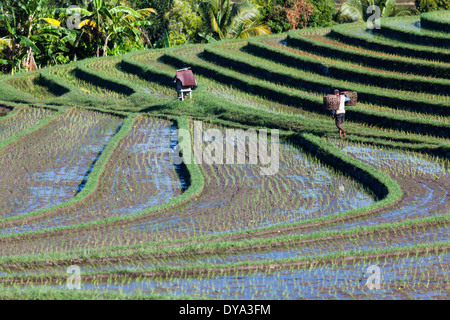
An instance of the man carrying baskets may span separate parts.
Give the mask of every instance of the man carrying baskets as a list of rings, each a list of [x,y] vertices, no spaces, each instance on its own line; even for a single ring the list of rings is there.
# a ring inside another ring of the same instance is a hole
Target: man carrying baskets
[[[346,131],[342,128],[342,124],[345,120],[345,103],[349,101],[350,101],[350,99],[344,92],[340,93],[338,89],[334,89],[334,94],[339,97],[339,108],[336,110],[332,110],[332,119],[335,119],[335,123],[339,131],[340,138],[342,133],[343,133],[344,138],[346,135]]]

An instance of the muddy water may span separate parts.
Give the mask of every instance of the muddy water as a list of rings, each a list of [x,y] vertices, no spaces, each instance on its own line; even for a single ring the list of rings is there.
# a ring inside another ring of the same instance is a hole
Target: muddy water
[[[450,295],[449,279],[450,253],[446,253],[438,256],[434,255],[404,258],[393,260],[381,260],[376,262],[349,264],[345,266],[325,266],[308,269],[259,273],[207,277],[199,279],[195,278],[163,280],[159,281],[150,280],[132,281],[127,284],[102,283],[98,284],[82,283],[82,290],[108,291],[115,291],[120,290],[126,293],[163,294],[175,297],[182,295],[189,295],[200,298],[231,299],[268,299],[272,300],[287,299],[396,299],[448,299]],[[379,268],[380,289],[369,289],[367,283],[372,274],[369,269],[372,265]],[[64,289],[65,285],[51,287]]]
[[[77,189],[77,193],[80,193],[84,188],[88,180],[89,176],[92,172],[99,158],[100,158],[106,147],[106,143],[100,151],[99,151],[92,164],[87,172],[84,176],[83,179]],[[123,124],[122,124],[118,126],[114,135],[118,133],[122,127]]]
[[[336,224],[305,231],[305,233],[309,233],[333,230],[342,230],[364,226],[372,226],[387,223],[393,223],[402,221],[435,216],[441,216],[450,212],[449,194],[450,186],[450,176],[447,170],[443,169],[438,163],[427,160],[420,156],[412,154],[381,150],[367,147],[346,146],[342,150],[363,161],[389,174],[400,183],[401,187],[405,194],[404,198],[396,207],[365,217],[349,221],[343,224]]]
[[[280,165],[279,172],[273,176],[260,176],[258,166],[247,164],[202,166],[206,180],[205,192],[200,198],[183,208],[181,212],[175,213],[132,225],[129,229],[138,231],[185,232],[199,234],[217,234],[295,222],[366,206],[374,202],[373,198],[362,190],[358,185],[345,177],[334,174],[328,169],[317,162],[309,159],[296,148],[286,143],[280,143]],[[213,217],[209,214],[214,211]]]
[[[112,157],[107,170],[108,174],[101,179],[102,183],[96,194],[91,196],[76,207],[68,209],[50,218],[16,227],[0,230],[1,234],[15,233],[43,229],[47,229],[98,219],[105,217],[105,213],[109,216],[131,214],[171,200],[179,194],[183,188],[187,188],[185,179],[178,179],[170,159],[170,132],[174,127],[170,122],[144,119],[133,128],[122,147],[117,150]],[[179,177],[184,177],[185,171],[179,173]],[[88,173],[83,181],[87,181]],[[81,183],[79,190],[85,185]],[[95,165],[95,161],[91,167]]]
[[[434,175],[447,175],[447,172],[438,164],[434,162],[426,160],[419,156],[403,152],[390,151],[377,149],[368,147],[347,146],[341,150],[350,154],[363,161],[367,162],[380,169],[397,171],[401,173],[413,171],[425,174]]]
[[[450,234],[450,225],[441,227],[410,229],[405,231],[399,231],[395,234],[381,237],[360,237],[357,239],[349,239],[333,241],[328,241],[324,243],[302,244],[301,246],[291,245],[289,249],[280,249],[272,248],[272,250],[264,249],[255,249],[250,252],[228,255],[219,256],[215,255],[205,257],[199,254],[195,257],[186,257],[182,259],[148,259],[137,260],[133,263],[127,262],[107,264],[94,267],[89,265],[81,266],[85,272],[117,271],[124,270],[136,271],[157,269],[162,266],[168,266],[187,267],[195,263],[207,263],[211,265],[230,264],[242,262],[256,263],[269,260],[279,261],[287,259],[294,259],[300,257],[305,258],[311,256],[325,256],[337,252],[342,253],[364,251],[378,249],[389,249],[405,247],[410,247],[418,244],[442,242],[448,241],[448,234]]]
[[[173,164],[176,172],[180,181],[181,185],[182,192],[185,192],[189,187],[191,183],[190,180],[190,175],[185,165],[183,164]],[[179,143],[178,138],[175,134],[177,127],[175,123],[174,122],[170,128],[170,148],[171,152],[178,144]]]
[[[119,119],[82,110],[72,109],[48,125],[40,129],[32,135],[27,136],[3,150],[4,154],[1,159],[2,175],[0,186],[1,194],[0,211],[1,217],[8,217],[25,214],[33,211],[53,206],[68,200],[74,196],[78,188],[96,155],[108,142],[115,133],[116,129],[121,123]],[[15,122],[21,120],[14,118]]]
[[[121,245],[130,238],[133,243],[138,243],[194,237],[198,235],[225,234],[232,231],[251,230],[267,226],[277,225],[321,217],[365,206],[375,201],[361,186],[350,179],[335,173],[315,160],[307,157],[299,149],[287,144],[280,144],[280,170],[275,176],[261,176],[258,165],[206,165],[201,166],[205,179],[205,186],[203,194],[186,206],[162,213],[150,214],[139,222],[131,221],[126,225],[119,227],[112,225],[106,227],[104,231],[95,232],[92,240],[86,235],[80,235],[76,242],[69,239],[53,239],[49,245],[53,251],[87,248],[91,247],[98,241],[112,245]],[[99,219],[136,210],[138,202],[129,200],[136,192],[130,192],[126,183],[121,183],[126,198],[115,195],[105,181],[105,189],[70,212],[65,212],[44,222],[31,223],[19,228],[8,229],[2,232],[19,232],[44,228],[48,229],[60,225],[68,225],[89,219]],[[19,252],[48,250],[36,242],[37,247],[32,246],[22,247]],[[100,206],[88,211],[84,203],[99,202]],[[144,166],[155,171],[158,167],[154,161]],[[144,193],[148,200],[149,194],[158,188],[151,188]],[[118,163],[109,171],[116,174]],[[117,210],[112,210],[110,205],[119,206]],[[133,164],[133,170],[143,170]],[[1,251],[6,254],[10,248],[5,248]],[[121,177],[118,171],[114,181]],[[132,171],[127,171],[122,174],[126,176]],[[137,191],[143,188],[130,188]]]

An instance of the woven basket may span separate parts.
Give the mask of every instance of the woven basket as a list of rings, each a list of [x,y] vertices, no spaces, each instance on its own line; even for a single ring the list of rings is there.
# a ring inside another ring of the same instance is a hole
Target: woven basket
[[[358,96],[357,92],[350,91],[346,91],[344,92],[350,99],[350,101],[345,102],[345,106],[356,106],[357,104],[357,100]]]
[[[324,107],[327,110],[339,110],[340,100],[339,96],[333,95],[329,94],[331,95],[328,95],[323,97]]]

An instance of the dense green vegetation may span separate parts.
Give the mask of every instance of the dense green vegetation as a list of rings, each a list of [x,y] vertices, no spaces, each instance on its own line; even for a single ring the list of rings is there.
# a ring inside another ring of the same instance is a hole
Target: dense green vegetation
[[[102,0],[80,1],[75,4],[65,0],[1,0],[0,5],[0,62],[2,73],[11,73],[24,69],[31,70],[57,64],[63,64],[95,56],[120,56],[127,52],[147,48],[163,48],[190,43],[209,42],[226,39],[246,38],[258,35],[283,32],[308,27],[330,27],[340,22],[366,20],[366,8],[372,2],[360,0],[345,2],[338,12],[333,0],[248,0],[237,2],[226,0],[166,0],[162,1],[150,0]],[[394,1],[374,3],[381,6],[383,17],[398,15]]]
[[[450,8],[450,2],[447,0],[415,0],[415,4],[418,11],[422,13],[434,11],[439,10],[449,10]]]

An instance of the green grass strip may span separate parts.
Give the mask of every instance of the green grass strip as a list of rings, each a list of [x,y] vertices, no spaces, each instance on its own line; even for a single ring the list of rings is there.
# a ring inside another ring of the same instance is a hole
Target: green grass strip
[[[60,208],[66,207],[82,200],[95,191],[98,186],[100,176],[103,172],[109,158],[121,139],[126,136],[131,129],[137,115],[130,115],[124,122],[118,133],[113,137],[110,140],[107,144],[101,156],[96,163],[83,190],[71,199],[56,206],[31,212],[27,214],[19,216],[13,216],[0,220],[1,224],[10,221],[44,214]],[[46,125],[50,122],[45,120],[44,119]],[[96,110],[94,111],[98,112],[100,111]]]
[[[69,226],[65,226],[52,229],[50,232],[56,232],[84,228],[89,228],[95,226],[106,224],[110,224],[125,220],[132,219],[155,212],[174,207],[174,206],[183,204],[198,196],[203,191],[204,183],[204,179],[199,168],[194,163],[186,165],[189,175],[189,180],[191,184],[185,192],[163,204],[156,205],[130,215],[114,217]],[[11,217],[1,220],[2,223],[12,220],[32,216],[43,215],[56,209],[66,207],[82,200],[95,191],[98,185],[100,176],[105,173],[104,171],[107,163],[110,159],[113,152],[119,141],[125,137],[131,129],[138,114],[131,114],[125,121],[121,129],[109,142],[90,175],[85,187],[79,194],[70,200],[57,206],[37,211],[18,217]],[[50,231],[45,230],[39,230],[22,233],[0,236],[0,239],[4,239],[21,237],[33,235],[40,235],[48,233]],[[188,121],[184,118],[177,118],[178,129],[182,129],[189,130]]]
[[[52,99],[48,99],[46,103],[58,105],[64,105],[89,106],[94,107],[99,106],[112,105],[116,102],[107,101],[85,93],[79,88],[65,80],[64,78],[57,75],[50,73],[55,70],[60,69],[73,65],[74,64],[67,65],[57,66],[46,68],[40,70],[41,76],[48,85],[52,85],[52,83],[56,83],[61,86],[65,88],[68,92],[58,97]]]
[[[434,102],[427,99],[415,97],[411,97],[405,92],[393,94],[385,91],[379,87],[372,87],[362,86],[355,82],[355,78],[347,83],[336,79],[329,75],[318,75],[316,79],[312,74],[305,74],[301,75],[296,71],[291,69],[283,68],[271,61],[265,61],[259,62],[252,60],[250,56],[244,53],[235,55],[220,48],[228,42],[223,42],[217,45],[213,44],[206,47],[202,57],[207,60],[227,68],[231,68],[241,73],[245,73],[261,79],[291,87],[296,89],[307,90],[321,94],[327,94],[331,92],[333,88],[339,88],[358,92],[358,101],[363,102],[386,106],[396,109],[402,109],[435,114],[450,115],[450,105],[446,102]],[[450,84],[448,80],[447,88]]]
[[[110,77],[104,76],[87,67],[86,64],[97,58],[92,59],[87,59],[79,62],[75,71],[75,75],[80,79],[87,82],[92,84],[98,87],[113,91],[119,94],[126,96],[130,96],[136,92],[130,87],[126,81],[115,79],[111,79]]]
[[[429,29],[446,33],[450,33],[450,10],[445,10],[441,11],[434,11],[421,14],[421,28]]]
[[[342,25],[334,26],[331,30],[329,36],[334,39],[354,46],[366,48],[370,50],[388,53],[396,55],[403,55],[407,57],[411,57],[434,61],[450,62],[450,52],[437,48],[429,47],[422,45],[416,45],[400,41],[393,40],[382,36],[375,30],[372,38],[368,33],[367,35],[356,32],[353,30],[361,30],[362,33],[367,30],[366,22],[360,24]]]
[[[44,82],[49,86],[56,84],[64,88],[65,94],[55,98],[46,100],[46,103],[58,105],[68,105],[80,107],[82,106],[87,107],[114,110],[126,112],[135,112],[139,110],[136,106],[145,105],[151,103],[146,98],[146,94],[141,87],[136,86],[130,82],[122,80],[112,79],[88,68],[84,65],[96,59],[89,59],[67,65],[57,66],[41,69],[41,74],[42,82]],[[107,90],[123,95],[127,99],[116,99],[100,97],[95,94],[88,94],[84,92],[77,86],[71,83],[59,75],[52,73],[59,69],[63,70],[68,67],[75,67],[74,72],[71,76],[77,79],[100,89]]]
[[[370,261],[376,261],[383,258],[390,258],[397,259],[401,256],[406,254],[407,258],[413,256],[434,254],[438,255],[441,252],[448,252],[450,249],[450,241],[432,243],[418,244],[412,246],[389,248],[383,248],[364,251],[358,250],[331,253],[331,254],[317,256],[295,257],[277,260],[274,259],[258,261],[248,261],[236,262],[232,264],[222,264],[206,263],[202,262],[183,267],[171,266],[160,266],[156,269],[143,269],[138,271],[126,270],[120,270],[106,271],[101,273],[97,272],[82,272],[80,276],[93,276],[99,278],[119,278],[123,277],[130,278],[157,278],[166,277],[175,278],[188,277],[192,278],[196,276],[202,275],[203,277],[222,276],[228,275],[236,271],[253,272],[263,271],[267,272],[267,267],[277,267],[278,270],[285,270],[294,266],[301,269],[315,267],[319,265],[345,265]],[[66,281],[68,276],[64,275],[60,272],[52,272],[28,275],[11,275],[3,277],[3,282],[14,280],[29,284],[41,280],[46,281],[50,279],[53,281],[61,280]],[[249,266],[253,267],[253,271],[248,269]],[[349,261],[353,258],[353,262]]]
[[[150,51],[148,50],[144,50],[126,54],[123,58],[120,64],[121,68],[125,71],[129,73],[135,74],[148,81],[157,83],[164,86],[170,86],[174,87],[173,80],[175,73],[170,73],[166,70],[160,69],[155,66],[149,64],[145,64],[135,61],[133,57]],[[164,52],[167,50],[156,50],[156,52]]]
[[[15,135],[5,140],[0,142],[0,150],[17,141],[21,138],[26,136],[51,123],[51,122],[62,114],[66,112],[66,110],[62,109],[60,109],[52,116],[46,118],[40,121],[34,126],[18,133]]]
[[[260,95],[262,91],[266,98],[280,103],[303,108],[310,111],[323,112],[323,99],[305,94],[296,90],[291,90],[260,80],[254,80],[224,69],[215,68],[206,64],[188,58],[182,57],[173,51],[167,51],[164,57],[164,61],[177,67],[188,65],[194,67],[194,72],[216,80],[236,87],[247,92]],[[401,129],[418,133],[424,133],[444,137],[450,137],[450,124],[443,123],[431,120],[421,119],[392,114],[388,115],[377,111],[362,109],[355,107],[347,107],[348,110],[352,112],[354,119],[359,122],[366,123],[382,128]],[[228,56],[227,63],[234,63],[236,69],[244,64]],[[251,69],[257,70],[261,68],[259,65]],[[251,64],[245,64],[250,67]],[[281,76],[289,76],[285,74]]]
[[[0,100],[16,103],[26,104],[29,103],[37,102],[38,100],[37,98],[26,92],[22,91],[19,90],[8,83],[4,80],[12,78],[14,76],[7,76],[3,78],[2,79],[0,87]]]
[[[417,31],[412,29],[408,30],[406,25],[418,21],[417,17],[388,18],[381,19],[381,29],[373,29],[374,32],[379,33],[386,37],[391,38],[410,43],[438,47],[446,49],[450,48],[450,37],[448,34],[440,32],[423,30]],[[398,26],[395,22],[401,22],[404,27]]]
[[[271,37],[265,36],[251,38],[246,48],[247,53],[281,63],[287,66],[308,71],[338,79],[379,86],[380,87],[395,88],[410,91],[418,91],[437,94],[447,91],[450,84],[449,80],[429,78],[419,78],[412,76],[400,75],[361,69],[359,65],[345,65],[337,61],[329,62],[321,61],[311,57],[297,54],[265,43]]]
[[[440,78],[448,79],[450,72],[450,66],[447,65],[402,59],[398,57],[383,56],[368,52],[354,50],[342,47],[332,44],[324,43],[320,41],[306,37],[303,33],[308,32],[312,32],[315,30],[324,30],[319,28],[307,29],[297,31],[292,31],[288,33],[287,42],[289,46],[327,57],[333,57],[339,60],[347,61],[351,60],[355,63],[359,63],[366,66],[404,73],[408,73],[431,77],[429,76]]]
[[[85,250],[76,250],[69,252],[60,252],[46,253],[37,255],[31,254],[16,256],[0,257],[0,271],[6,271],[14,264],[27,264],[27,267],[32,267],[31,263],[47,262],[52,261],[59,265],[71,264],[74,259],[81,260],[121,259],[122,258],[138,256],[144,258],[151,255],[163,255],[174,259],[191,254],[195,259],[202,251],[206,252],[215,251],[212,255],[227,255],[226,250],[233,249],[234,253],[239,254],[235,250],[246,251],[261,245],[273,245],[279,247],[286,247],[285,244],[309,240],[314,242],[325,241],[331,241],[331,238],[339,240],[343,237],[347,237],[357,238],[387,231],[401,230],[406,228],[419,227],[431,224],[437,224],[444,225],[450,221],[450,214],[436,217],[435,216],[412,220],[368,226],[361,226],[343,230],[319,231],[311,234],[303,235],[298,233],[294,234],[277,236],[268,238],[250,238],[242,240],[224,240],[214,241],[209,237],[201,237],[197,243],[188,243],[182,246],[179,245],[171,247],[162,246],[165,242],[150,242],[142,244],[95,249]]]
[[[100,59],[91,59],[83,63],[83,66],[91,72],[93,71],[109,81],[100,81],[101,84],[111,91],[116,90],[116,85],[126,86],[132,89],[135,92],[126,98],[127,102],[133,101],[135,107],[131,111],[138,111],[137,106],[147,105],[148,103],[165,101],[160,97],[156,96],[150,91],[148,86],[152,85],[152,82],[146,81],[133,81],[136,79],[131,79],[128,77],[135,74],[127,72],[122,68],[122,59],[104,57]]]

